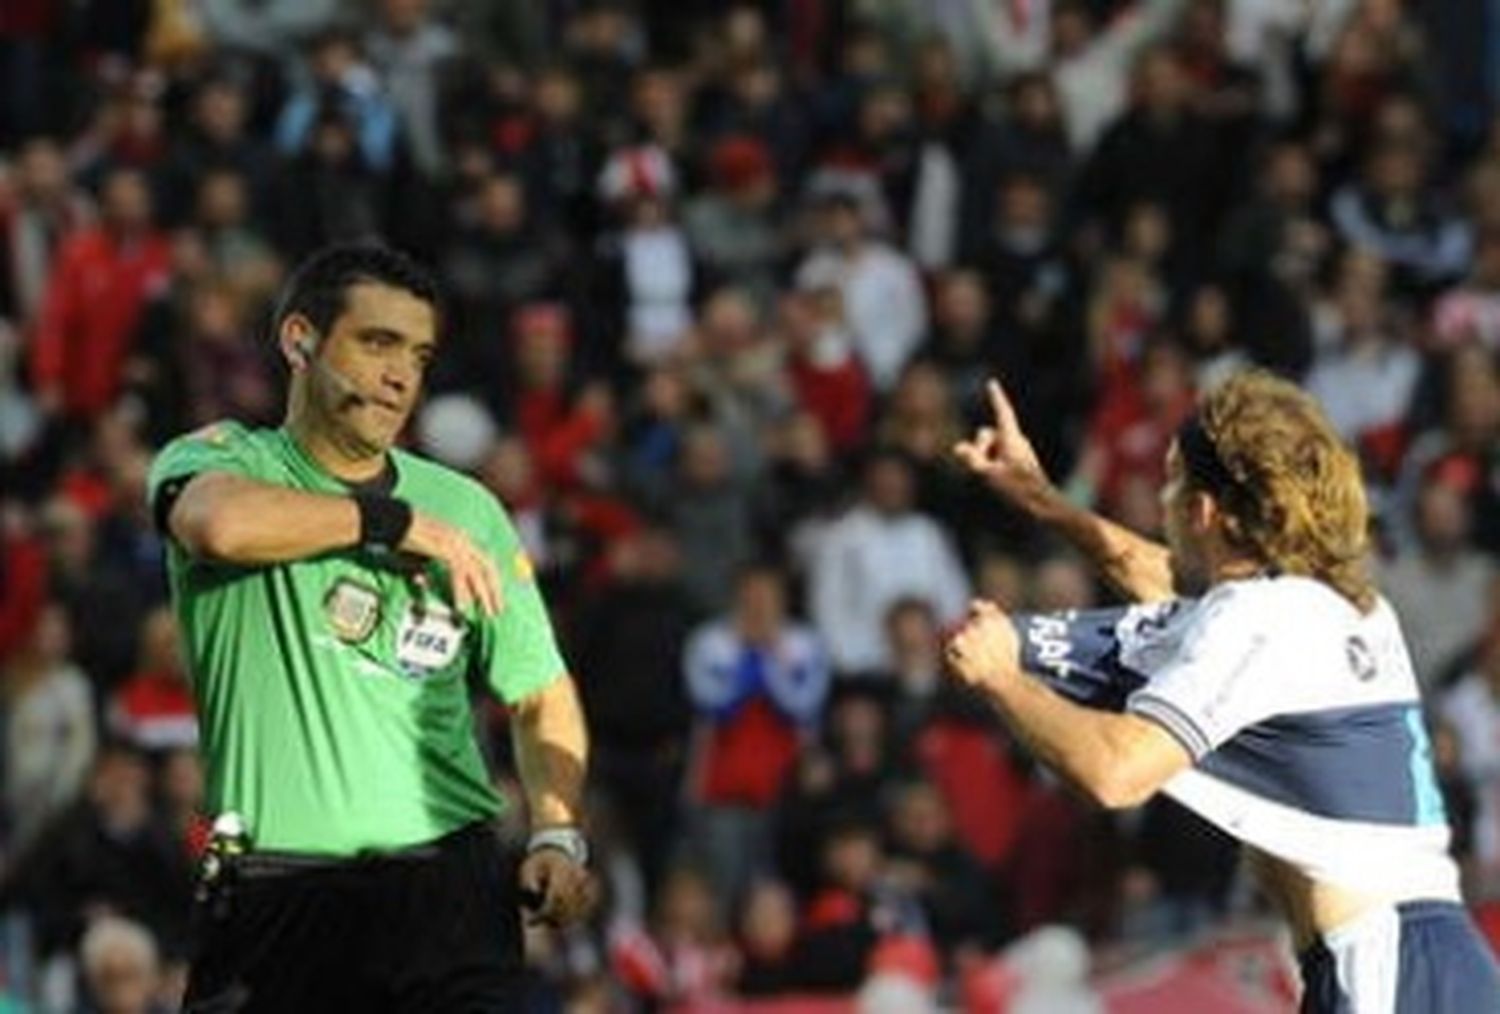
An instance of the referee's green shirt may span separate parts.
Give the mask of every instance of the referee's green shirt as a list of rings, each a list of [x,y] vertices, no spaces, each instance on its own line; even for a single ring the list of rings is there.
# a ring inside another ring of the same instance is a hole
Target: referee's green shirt
[[[211,812],[235,811],[244,816],[255,848],[341,856],[418,844],[499,813],[503,801],[490,783],[474,732],[468,681],[471,677],[507,703],[525,697],[560,676],[565,669],[525,553],[502,507],[476,482],[435,463],[396,450],[394,495],[463,530],[492,555],[502,575],[503,608],[496,616],[456,615],[440,567],[350,549],[290,563],[245,567],[195,559],[169,538],[167,570],[195,687]],[[221,471],[305,491],[345,494],[349,489],[323,470],[284,429],[252,429],[223,421],[174,440],[155,458],[148,485],[153,503],[163,484],[194,474]]]

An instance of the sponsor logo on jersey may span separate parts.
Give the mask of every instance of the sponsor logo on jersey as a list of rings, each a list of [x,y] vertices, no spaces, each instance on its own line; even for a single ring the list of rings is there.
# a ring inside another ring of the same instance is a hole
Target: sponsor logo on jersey
[[[1363,682],[1367,682],[1376,676],[1377,668],[1373,654],[1363,639],[1358,636],[1351,636],[1346,642],[1346,656],[1349,664],[1357,679]]]
[[[341,641],[351,644],[363,642],[372,634],[379,622],[381,610],[381,600],[379,592],[369,586],[349,578],[339,578],[324,597],[324,611],[331,628]]]

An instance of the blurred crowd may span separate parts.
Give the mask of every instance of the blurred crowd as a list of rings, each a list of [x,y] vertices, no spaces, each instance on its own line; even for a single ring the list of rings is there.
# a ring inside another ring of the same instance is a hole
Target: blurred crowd
[[[223,416],[276,425],[285,375],[266,330],[270,302],[290,265],[331,240],[379,239],[415,253],[439,272],[449,299],[443,349],[409,439],[414,448],[476,475],[506,504],[534,557],[585,702],[594,739],[592,827],[608,901],[588,931],[533,941],[535,1010],[663,1009],[713,998],[855,992],[888,966],[949,997],[966,966],[1040,926],[1070,924],[1103,955],[1179,940],[1256,912],[1227,840],[1165,801],[1119,817],[1089,811],[1023,756],[987,711],[943,683],[940,639],[975,594],[1026,612],[1108,603],[1085,564],[959,473],[948,448],[986,415],[984,379],[1003,379],[1052,476],[1072,497],[1145,532],[1159,532],[1163,451],[1198,390],[1252,363],[1303,380],[1364,460],[1375,517],[1374,567],[1401,616],[1424,685],[1458,851],[1478,896],[1500,889],[1500,3],[1430,0],[537,0],[6,0],[0,7],[0,995],[0,1010],[157,1011],[182,985],[194,856],[205,836],[195,722],[142,483],[154,446]],[[499,780],[509,781],[502,710],[482,712]]]

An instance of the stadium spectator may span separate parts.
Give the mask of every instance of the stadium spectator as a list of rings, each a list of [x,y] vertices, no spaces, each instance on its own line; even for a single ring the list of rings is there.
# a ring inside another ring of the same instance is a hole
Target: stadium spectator
[[[733,136],[720,139],[708,155],[708,170],[712,187],[685,205],[683,220],[689,242],[709,272],[749,294],[762,314],[771,311],[777,292],[776,272],[784,253],[784,242],[773,216],[777,190],[776,169],[768,146],[751,136]]]
[[[418,170],[429,177],[439,175],[447,164],[441,129],[443,124],[441,100],[444,74],[460,52],[460,43],[451,28],[434,20],[428,0],[383,0],[378,4],[375,21],[364,42],[372,67],[380,77],[398,121],[398,132],[403,139]]]
[[[501,354],[515,312],[523,306],[563,296],[568,248],[566,240],[538,218],[530,206],[522,180],[509,173],[491,173],[477,182],[470,216],[459,220],[449,245],[443,272],[459,321],[462,350],[457,349],[455,375],[502,377],[505,371]]]
[[[1389,318],[1390,308],[1386,301],[1387,265],[1372,254],[1352,250],[1340,261],[1336,293],[1318,323],[1318,352],[1306,381],[1309,390],[1319,399],[1341,437],[1359,445],[1390,440],[1407,413],[1421,367],[1416,351],[1404,342]]]
[[[180,955],[187,944],[188,908],[191,892],[191,867],[167,825],[152,808],[150,771],[143,757],[131,747],[116,743],[102,746],[90,772],[84,797],[54,818],[7,869],[0,890],[6,904],[18,904],[33,914],[38,952],[44,959],[66,957],[79,941],[91,917],[106,912],[120,913],[145,924],[164,950]]]
[[[1500,635],[1493,620],[1496,611],[1491,600],[1491,623],[1483,634],[1471,663],[1440,702],[1442,719],[1454,735],[1457,749],[1456,764],[1474,792],[1473,858],[1479,883],[1475,887],[1487,893],[1500,883],[1500,753],[1496,750],[1497,732],[1500,728]]]
[[[1439,469],[1423,486],[1417,497],[1415,525],[1417,544],[1380,571],[1380,585],[1401,618],[1418,679],[1432,687],[1459,654],[1479,637],[1486,614],[1486,596],[1497,569],[1491,557],[1471,547],[1472,521],[1461,478],[1451,469]]]
[[[887,450],[874,453],[863,470],[863,496],[846,512],[825,527],[808,561],[810,617],[828,646],[836,671],[845,676],[882,670],[890,663],[882,629],[888,609],[901,597],[916,596],[929,602],[942,622],[952,622],[961,615],[970,586],[950,537],[934,520],[915,509],[916,490],[912,467],[902,455]]]
[[[55,815],[69,807],[81,792],[93,760],[96,743],[93,688],[71,658],[71,638],[67,613],[55,603],[46,606],[36,620],[30,641],[13,655],[4,670],[5,723],[4,797],[9,850],[12,854],[26,849]]]
[[[169,279],[169,248],[165,238],[154,226],[151,194],[141,172],[123,168],[111,171],[101,185],[100,224],[74,232],[61,246],[39,313],[32,355],[34,381],[42,410],[79,422],[89,422],[110,406],[126,382],[137,329],[148,300],[163,293]]]
[[[942,953],[953,954],[964,948],[984,948],[1000,940],[1002,925],[993,885],[980,864],[957,840],[945,799],[932,785],[915,781],[898,789],[892,802],[888,822],[892,857],[887,873],[918,899],[933,941]]]
[[[853,346],[877,391],[890,391],[904,365],[920,344],[927,322],[926,302],[915,267],[903,254],[869,235],[864,210],[859,199],[846,192],[834,191],[821,199],[818,210],[820,244],[797,269],[797,283],[805,290],[834,289],[839,293]]]
[[[236,79],[227,75],[207,78],[191,95],[191,121],[174,143],[164,173],[166,181],[163,220],[173,225],[181,222],[192,209],[186,202],[198,189],[202,178],[211,171],[234,173],[244,184],[247,206],[258,218],[270,211],[276,165],[275,154],[268,141],[253,130],[250,123],[252,98]]]
[[[1434,341],[1442,348],[1448,348],[1474,341],[1492,352],[1500,351],[1500,231],[1486,230],[1478,236],[1472,267],[1466,279],[1439,297],[1434,306],[1432,327]]]
[[[90,1014],[164,1014],[169,1008],[159,997],[161,971],[157,945],[147,928],[133,921],[113,916],[105,916],[90,924],[80,944],[83,977],[87,985],[87,1000],[82,1008]]]
[[[696,616],[681,581],[682,550],[668,528],[649,525],[617,542],[610,553],[610,571],[603,582],[583,597],[574,621],[573,644],[579,675],[579,690],[594,739],[593,780],[609,799],[627,844],[642,872],[647,895],[654,896],[675,840],[679,816],[677,798],[661,788],[680,784],[685,761],[690,719],[689,698],[683,679],[683,651]]]
[[[12,178],[0,190],[0,237],[4,237],[0,254],[0,313],[22,326],[29,327],[40,311],[54,257],[66,238],[92,221],[94,204],[72,181],[58,141],[41,135],[28,141],[16,154]]]
[[[759,879],[750,886],[741,905],[736,926],[738,946],[741,958],[735,981],[735,993],[745,997],[775,996],[797,990],[807,972],[798,963],[798,917],[795,897],[787,885],[777,880]]]
[[[1370,154],[1361,178],[1334,194],[1331,204],[1331,220],[1346,242],[1390,262],[1396,268],[1396,284],[1405,291],[1428,291],[1459,278],[1471,254],[1471,236],[1466,226],[1435,199],[1424,178],[1428,170],[1422,152],[1388,142]]]
[[[776,570],[751,567],[741,572],[735,581],[733,613],[698,628],[690,637],[684,654],[684,680],[696,716],[687,777],[689,798],[695,803],[688,830],[693,854],[708,874],[715,898],[725,905],[737,899],[770,860],[771,803],[775,800],[803,742],[817,722],[830,687],[826,650],[812,630],[788,617],[784,581]]]
[[[389,172],[397,153],[398,119],[372,68],[362,60],[357,41],[341,29],[329,27],[310,39],[304,79],[291,93],[277,120],[275,135],[277,147],[284,158],[293,158],[316,145],[321,123],[330,121],[347,124],[351,147],[358,151],[362,163],[377,174]]]
[[[800,407],[810,413],[835,451],[843,453],[859,448],[865,439],[873,395],[867,370],[859,361],[854,340],[847,323],[843,301],[835,286],[820,284],[810,292],[785,293],[778,307],[778,329],[787,351],[789,383]]]
[[[115,691],[107,713],[107,721],[111,734],[133,744],[144,752],[158,753],[194,747],[198,740],[195,708],[184,665],[176,620],[166,606],[160,606],[148,613],[143,623],[139,658],[135,672]]]
[[[629,996],[649,1005],[684,1004],[690,1006],[708,1003],[720,997],[732,981],[737,957],[719,912],[719,900],[710,881],[690,867],[678,867],[669,873],[657,897],[650,927],[615,926],[610,943],[610,971]]]

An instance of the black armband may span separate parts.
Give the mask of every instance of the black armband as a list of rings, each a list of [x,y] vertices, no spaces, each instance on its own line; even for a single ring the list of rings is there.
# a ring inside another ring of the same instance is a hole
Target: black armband
[[[356,494],[353,498],[358,508],[360,521],[359,546],[379,552],[390,552],[395,550],[405,538],[413,520],[413,511],[411,505],[403,500],[381,494]]]
[[[173,477],[160,483],[151,505],[153,523],[158,534],[165,538],[170,537],[169,521],[172,510],[180,496],[197,473],[190,473],[185,475]]]

